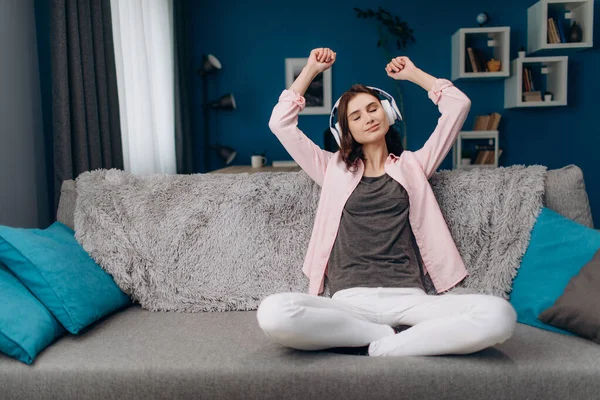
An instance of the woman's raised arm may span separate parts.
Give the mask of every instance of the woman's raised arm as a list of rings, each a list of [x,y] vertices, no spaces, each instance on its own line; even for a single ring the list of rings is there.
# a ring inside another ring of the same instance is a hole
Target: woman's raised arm
[[[316,76],[331,67],[335,61],[336,53],[326,48],[312,49],[306,65],[289,89],[284,90],[280,96],[279,101],[273,110],[269,123],[269,128],[274,133],[290,155],[307,174],[322,187],[327,164],[334,154],[322,149],[313,142],[297,127],[298,121],[298,113],[304,109],[305,105],[304,94]]]

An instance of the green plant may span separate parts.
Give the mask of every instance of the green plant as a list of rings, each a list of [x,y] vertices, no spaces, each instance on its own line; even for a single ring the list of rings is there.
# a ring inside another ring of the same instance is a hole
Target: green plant
[[[378,11],[374,11],[370,9],[362,10],[358,8],[353,8],[358,19],[368,19],[372,18],[376,19],[378,36],[377,47],[382,49],[388,63],[393,57],[390,49],[391,44],[390,37],[394,41],[398,50],[402,50],[408,46],[409,42],[416,43],[416,39],[413,35],[413,31],[406,22],[402,21],[400,17],[394,16],[388,11],[379,6]],[[401,122],[402,130],[401,135],[403,147],[407,149],[407,131],[406,120],[404,114],[404,105],[402,92],[398,81],[394,80],[399,100],[398,105],[403,118]]]

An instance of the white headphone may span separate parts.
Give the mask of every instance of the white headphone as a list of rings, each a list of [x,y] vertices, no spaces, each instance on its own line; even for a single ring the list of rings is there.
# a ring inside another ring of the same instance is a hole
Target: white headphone
[[[386,99],[380,100],[383,108],[387,117],[389,124],[392,125],[398,120],[403,120],[400,112],[393,97],[389,94],[381,89],[374,87],[369,86],[367,87],[376,91]],[[338,108],[339,103],[341,99],[341,96],[336,102],[333,107],[330,116],[330,130],[339,146],[341,147],[341,129],[338,121],[333,125],[334,115]]]

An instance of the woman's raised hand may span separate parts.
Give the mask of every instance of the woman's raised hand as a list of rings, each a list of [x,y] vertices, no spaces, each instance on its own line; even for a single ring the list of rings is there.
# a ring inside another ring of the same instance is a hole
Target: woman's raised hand
[[[399,80],[405,80],[410,79],[412,75],[414,75],[417,68],[414,64],[408,57],[404,56],[394,57],[386,66],[385,69],[388,76],[394,79]]]
[[[321,73],[328,69],[332,66],[336,59],[336,53],[328,48],[316,48],[311,51],[308,60],[307,65],[315,70],[319,73]]]

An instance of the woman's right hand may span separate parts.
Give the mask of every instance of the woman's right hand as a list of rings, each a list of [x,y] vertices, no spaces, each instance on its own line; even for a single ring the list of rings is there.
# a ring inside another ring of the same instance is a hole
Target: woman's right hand
[[[313,69],[319,73],[321,73],[328,69],[332,66],[336,59],[336,53],[328,48],[316,48],[311,51],[308,59],[307,66]]]

